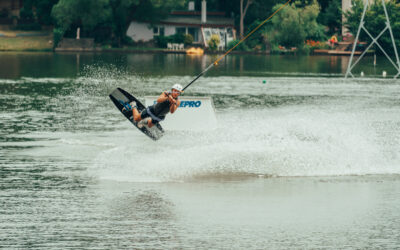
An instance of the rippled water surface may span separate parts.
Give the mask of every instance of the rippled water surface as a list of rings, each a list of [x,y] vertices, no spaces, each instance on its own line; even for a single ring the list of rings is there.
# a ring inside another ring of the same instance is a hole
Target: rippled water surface
[[[180,73],[178,65],[182,63],[179,58],[170,65],[172,74],[145,73],[139,65],[136,71],[118,63],[86,63],[66,73],[49,71],[48,77],[30,72],[0,79],[0,248],[96,248],[181,249],[185,248],[208,249],[310,249],[377,248],[394,249],[400,246],[400,82],[395,80],[364,79],[347,81],[338,76],[315,72],[309,75],[283,73],[279,76],[263,73],[261,69],[253,69],[249,75],[244,69],[238,76],[234,68],[225,68],[221,77],[215,73],[199,79],[186,93],[195,96],[211,96],[215,104],[218,128],[210,131],[170,131],[158,142],[151,141],[138,132],[115,108],[107,95],[116,87],[121,87],[139,96],[156,95],[176,82],[184,85],[194,77],[197,67]]]

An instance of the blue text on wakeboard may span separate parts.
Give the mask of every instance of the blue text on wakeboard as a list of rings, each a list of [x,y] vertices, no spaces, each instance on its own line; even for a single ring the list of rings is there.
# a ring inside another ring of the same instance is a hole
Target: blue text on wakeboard
[[[184,107],[191,108],[199,108],[201,105],[202,104],[200,100],[198,101],[181,101],[181,102],[179,107],[186,108]],[[156,102],[158,101],[154,101],[154,104],[158,103]]]

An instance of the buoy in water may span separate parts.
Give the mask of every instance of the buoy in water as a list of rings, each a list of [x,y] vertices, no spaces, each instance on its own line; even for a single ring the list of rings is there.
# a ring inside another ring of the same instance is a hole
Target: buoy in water
[[[265,84],[266,84],[266,80],[263,80],[262,83]]]

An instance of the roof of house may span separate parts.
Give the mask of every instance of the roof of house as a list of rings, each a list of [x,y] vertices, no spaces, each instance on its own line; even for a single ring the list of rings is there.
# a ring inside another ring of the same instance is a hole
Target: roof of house
[[[206,24],[201,22],[201,11],[174,11],[166,18],[157,23],[161,24],[179,26],[207,27],[225,27],[234,28],[234,18],[225,17],[225,12],[207,12]]]
[[[234,18],[230,18],[225,16],[225,12],[207,12],[206,24],[201,22],[201,11],[172,11],[167,18],[163,19],[158,22],[160,24],[179,26],[207,27],[213,27],[234,28]]]
[[[201,11],[173,11],[169,14],[172,15],[176,15],[193,16],[201,16]],[[225,17],[225,12],[220,12],[208,11],[207,14],[207,16],[220,16]]]
[[[209,27],[234,27],[234,19],[232,18],[221,17],[211,16],[207,16],[206,23],[202,23],[201,21],[201,17],[199,16],[179,16],[171,15],[165,19],[164,19],[159,22],[163,24],[178,25],[198,26]]]

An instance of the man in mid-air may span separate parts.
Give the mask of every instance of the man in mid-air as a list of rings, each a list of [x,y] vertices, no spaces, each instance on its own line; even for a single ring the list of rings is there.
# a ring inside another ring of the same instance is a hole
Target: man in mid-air
[[[136,106],[136,102],[131,102],[129,108],[123,108],[122,112],[127,112],[132,111],[134,121],[137,122],[137,126],[140,128],[144,126],[148,126],[150,128],[159,122],[164,120],[166,115],[170,112],[171,114],[174,113],[180,104],[179,96],[182,92],[183,88],[180,84],[174,84],[170,92],[164,91],[158,98],[155,104],[150,106],[144,109],[140,114]]]

